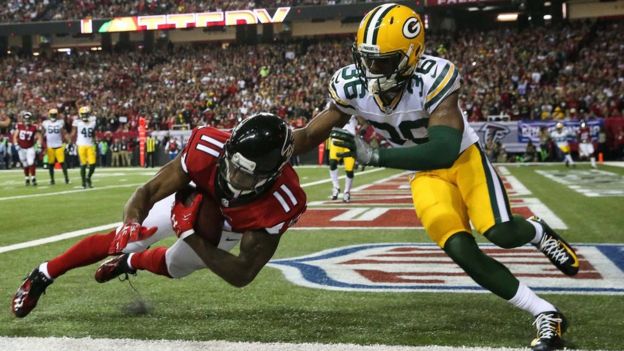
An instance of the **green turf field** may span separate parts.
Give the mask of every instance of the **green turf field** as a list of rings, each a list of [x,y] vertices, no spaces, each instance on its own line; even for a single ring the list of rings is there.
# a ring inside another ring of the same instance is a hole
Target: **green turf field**
[[[74,270],[59,278],[41,299],[38,307],[25,319],[15,319],[9,311],[10,300],[25,274],[38,264],[60,253],[79,238],[75,238],[7,251],[11,245],[120,221],[123,205],[135,187],[148,179],[155,172],[141,169],[97,169],[94,178],[94,189],[86,191],[76,187],[79,183],[77,169],[70,173],[74,184],[49,186],[46,170],[39,170],[39,188],[24,187],[22,173],[16,171],[0,172],[0,299],[4,299],[7,309],[0,316],[0,336],[53,336],[158,339],[308,342],[403,345],[424,345],[526,347],[534,335],[531,317],[491,294],[480,293],[335,291],[303,287],[291,283],[279,269],[266,267],[252,284],[242,289],[230,287],[209,271],[197,272],[182,280],[170,280],[141,272],[132,282],[153,309],[146,316],[125,315],[123,307],[134,300],[136,295],[127,282],[96,283],[93,277],[96,265]],[[602,166],[603,174],[595,174],[596,182],[586,166],[580,165],[576,170],[567,170],[560,166],[508,166],[504,169],[570,228],[561,232],[572,243],[624,243],[624,196],[584,196],[578,189],[624,189],[624,168]],[[578,348],[619,350],[624,348],[624,299],[621,292],[617,295],[548,294],[544,296],[563,310],[572,324],[566,338]],[[421,229],[338,230],[328,225],[319,229],[289,231],[285,234],[274,258],[280,259],[312,254],[322,250],[358,244],[377,243],[429,243],[426,233]],[[297,169],[310,201],[325,201],[330,191],[326,168],[301,167]],[[397,173],[389,170],[367,171],[356,173],[355,187],[381,180]],[[563,177],[572,172],[580,184],[568,186],[545,176],[537,171],[551,172],[556,177]],[[613,284],[622,284],[622,271]]]

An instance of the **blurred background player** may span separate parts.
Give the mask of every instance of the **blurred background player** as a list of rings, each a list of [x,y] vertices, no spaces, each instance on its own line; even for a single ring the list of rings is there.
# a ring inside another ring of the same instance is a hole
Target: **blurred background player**
[[[25,185],[27,186],[31,185],[36,186],[36,167],[35,160],[36,154],[34,144],[35,146],[35,137],[40,135],[37,127],[34,123],[33,115],[30,112],[26,111],[22,113],[22,122],[17,124],[16,129],[13,135],[13,143],[19,147],[18,152],[20,162],[24,170],[25,180]]]
[[[79,117],[73,121],[72,139],[77,134],[76,144],[78,147],[78,153],[80,164],[80,171],[83,188],[93,188],[91,178],[94,172],[96,165],[96,155],[93,137],[95,132],[96,122],[96,117],[90,115],[91,110],[89,106],[84,106],[79,108]],[[89,169],[88,176],[86,173],[87,165]]]
[[[48,169],[50,177],[50,184],[55,185],[54,168],[56,162],[60,163],[65,179],[65,184],[69,184],[69,180],[68,176],[67,167],[65,163],[65,148],[63,143],[67,137],[64,125],[64,120],[58,118],[58,110],[55,108],[51,108],[48,113],[48,119],[43,122],[41,129],[45,135],[47,148],[48,165]]]
[[[329,140],[329,172],[333,185],[331,197],[332,200],[336,200],[340,194],[340,190],[338,172],[338,164],[342,158],[346,175],[343,197],[343,202],[347,203],[350,202],[350,190],[352,186],[354,175],[355,158],[349,156],[343,157],[341,154],[350,152],[349,150],[343,147],[336,146],[331,138]],[[349,133],[355,135],[357,126],[357,120],[355,116],[351,116],[350,120],[342,128]]]
[[[589,158],[592,168],[596,168],[596,163],[594,153],[595,152],[591,137],[590,130],[585,121],[582,121],[580,127],[578,135],[579,149],[579,159],[581,160]]]
[[[557,122],[555,129],[551,133],[551,139],[556,143],[559,155],[559,159],[563,158],[565,163],[566,167],[574,166],[574,162],[571,156],[570,151],[570,147],[568,141],[570,135],[567,129],[562,122]]]

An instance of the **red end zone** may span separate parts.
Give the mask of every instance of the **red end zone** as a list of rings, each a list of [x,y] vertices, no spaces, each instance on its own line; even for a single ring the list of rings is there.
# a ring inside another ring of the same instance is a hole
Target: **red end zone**
[[[307,210],[296,225],[294,229],[339,228],[378,229],[388,228],[407,229],[423,227],[414,210],[408,180],[404,177],[393,177],[384,181],[363,186],[353,190],[350,204],[345,204],[340,200],[333,201],[327,200],[310,203]],[[517,194],[526,194],[528,190],[516,179],[508,179],[501,177],[510,196],[510,204],[514,213],[526,218],[536,214],[545,219],[554,229],[568,229],[563,222],[537,198],[513,196]]]

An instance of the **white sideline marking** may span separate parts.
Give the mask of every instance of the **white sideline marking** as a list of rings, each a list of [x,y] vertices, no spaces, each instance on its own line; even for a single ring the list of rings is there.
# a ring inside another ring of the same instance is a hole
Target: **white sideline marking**
[[[65,191],[38,194],[20,195],[4,197],[0,197],[0,201],[5,201],[19,199],[32,198],[48,196],[60,195],[80,192],[89,191],[95,191],[100,190],[120,188],[140,186],[145,183],[132,183],[134,184],[115,185],[105,186],[88,189],[69,190]],[[321,180],[300,185],[303,187],[312,186],[331,182],[331,179],[324,179],[326,180]],[[375,168],[370,170],[358,173],[358,175],[362,175],[379,171],[386,169],[384,168]],[[342,175],[339,179],[343,179],[347,176]],[[141,168],[140,170],[145,170]],[[21,182],[18,184],[22,184]]]
[[[118,223],[114,223],[88,228],[79,230],[60,234],[40,239],[33,240],[16,244],[0,247],[0,253],[2,253],[16,250],[45,244],[80,236],[91,233],[108,229],[116,227],[122,224],[121,222],[116,222]]]
[[[141,185],[145,183],[134,183],[130,184],[118,185],[105,186],[87,189],[71,190],[56,192],[36,194],[22,195],[11,196],[5,197],[0,197],[0,201],[5,201],[18,199],[31,198],[50,196],[66,194],[81,192],[94,191],[112,189],[119,188],[136,187]]]
[[[464,347],[426,346],[402,346],[378,345],[332,344],[306,343],[271,343],[249,342],[205,341],[159,340],[107,339],[82,338],[78,339],[62,337],[50,337],[46,338],[38,337],[0,337],[0,345],[3,350],[20,351],[99,351],[104,350],[127,351],[145,350],[156,351],[169,351],[173,350],[184,351],[511,351],[528,350],[516,348]]]
[[[54,242],[76,237],[119,226],[121,222],[108,224],[79,230],[60,234],[44,238],[6,246],[0,248],[0,253],[12,251],[41,245]],[[108,188],[113,188],[134,186],[141,185],[142,184],[132,184],[117,186],[112,186],[96,188],[85,190],[66,191],[62,193],[70,193],[80,191],[90,191]],[[47,194],[40,194],[19,196],[0,198],[0,201],[15,198],[52,195],[56,193],[51,193]],[[312,182],[300,185],[306,187],[324,183],[331,182],[330,178],[325,180]],[[370,173],[385,169],[386,168],[378,168],[360,173],[361,174]]]

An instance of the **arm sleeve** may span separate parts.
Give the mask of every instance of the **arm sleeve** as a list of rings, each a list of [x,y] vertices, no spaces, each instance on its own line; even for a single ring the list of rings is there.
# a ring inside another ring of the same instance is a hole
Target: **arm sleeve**
[[[422,144],[410,147],[401,148],[379,149],[379,166],[392,168],[418,171],[423,170],[430,170],[447,168],[451,167],[459,155],[462,138],[462,133],[457,129],[445,126],[433,126],[428,129],[429,137],[429,141]]]

